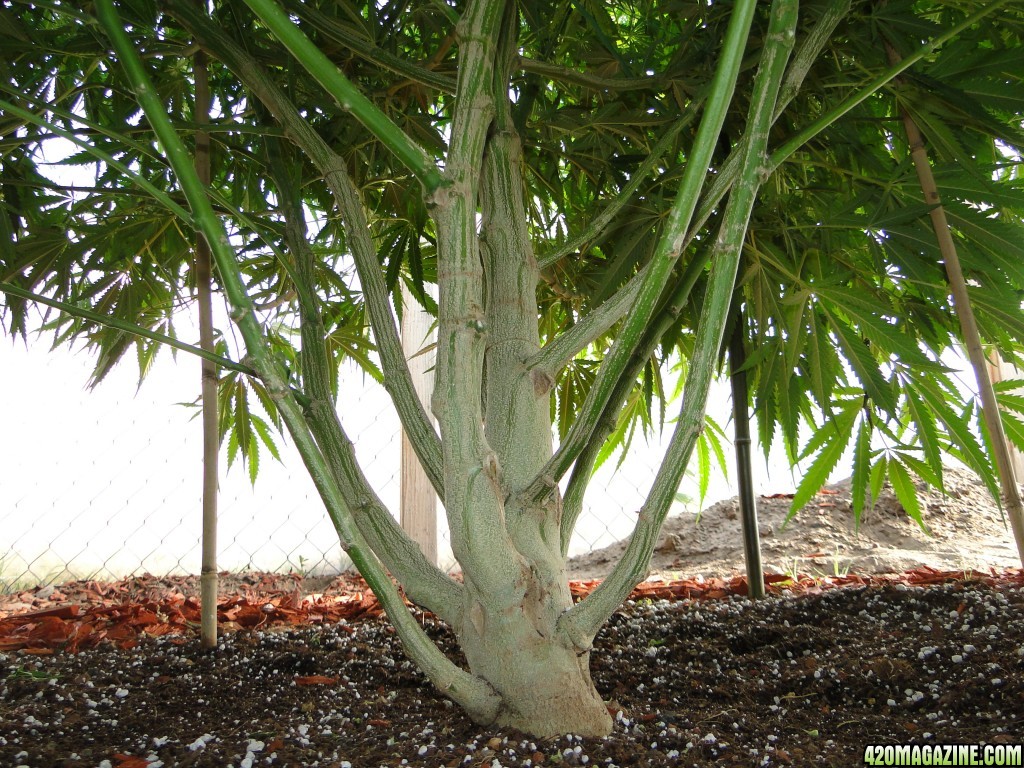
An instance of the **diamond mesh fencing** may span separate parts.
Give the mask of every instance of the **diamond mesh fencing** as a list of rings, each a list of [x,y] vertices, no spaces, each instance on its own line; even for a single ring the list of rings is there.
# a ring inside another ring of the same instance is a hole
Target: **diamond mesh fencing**
[[[0,389],[6,402],[18,404],[8,411],[6,438],[0,442],[0,590],[10,591],[76,579],[107,580],[145,573],[156,575],[198,574],[200,566],[201,496],[201,424],[194,411],[178,402],[198,389],[198,365],[180,361],[138,387],[131,366],[123,366],[92,392],[83,389],[87,362],[20,348],[2,350]],[[253,485],[240,462],[221,471],[218,532],[218,563],[220,570],[292,572],[329,575],[349,567],[331,523],[295,450],[281,437],[279,463],[262,449],[258,477]],[[352,369],[344,374],[340,412],[368,479],[389,509],[399,514],[400,442],[399,423],[382,388]],[[577,554],[607,545],[629,534],[657,466],[658,446],[652,446],[650,454],[631,455],[617,472],[613,459],[595,475],[569,554]],[[454,570],[443,510],[439,509],[440,566]]]

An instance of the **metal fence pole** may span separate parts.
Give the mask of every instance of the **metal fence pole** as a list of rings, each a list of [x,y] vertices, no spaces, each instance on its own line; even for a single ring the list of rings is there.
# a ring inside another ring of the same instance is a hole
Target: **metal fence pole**
[[[747,372],[742,369],[746,359],[744,342],[745,330],[743,315],[739,312],[737,322],[729,344],[729,358],[734,424],[734,440],[742,529],[749,596],[754,599],[765,598],[765,589],[756,503],[753,486],[749,421]]]

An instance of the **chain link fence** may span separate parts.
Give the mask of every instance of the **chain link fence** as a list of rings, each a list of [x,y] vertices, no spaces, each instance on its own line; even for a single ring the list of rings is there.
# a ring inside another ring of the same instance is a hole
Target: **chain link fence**
[[[159,368],[138,388],[131,365],[122,366],[91,392],[85,391],[89,358],[7,345],[0,352],[0,391],[8,405],[6,436],[0,443],[0,590],[9,591],[75,579],[106,580],[144,573],[157,575],[198,574],[200,566],[201,491],[201,423],[181,402],[198,390],[198,364],[190,360],[158,361]],[[221,570],[292,572],[329,575],[349,566],[333,528],[296,452],[281,438],[281,463],[261,450],[259,474],[253,486],[243,466],[222,467],[219,499],[218,560]],[[382,389],[356,370],[345,371],[339,412],[369,479],[385,503],[397,516],[399,500],[400,435],[398,421]],[[569,554],[603,547],[628,535],[656,470],[659,446],[642,447],[617,470],[612,459],[596,474]],[[441,566],[454,569],[443,512],[439,509]]]

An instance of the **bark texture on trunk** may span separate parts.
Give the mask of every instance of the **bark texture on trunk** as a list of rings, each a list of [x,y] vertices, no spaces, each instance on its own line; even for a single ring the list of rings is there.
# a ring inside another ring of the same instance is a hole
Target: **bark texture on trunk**
[[[502,701],[494,724],[513,727],[541,738],[568,733],[586,736],[603,736],[611,731],[612,721],[605,703],[595,689],[589,670],[589,653],[580,651],[557,631],[557,619],[572,603],[563,570],[562,579],[546,580],[533,572],[528,579],[526,593],[520,603],[497,609],[469,585],[466,618],[458,633],[458,638],[472,672],[488,682]]]
[[[278,406],[350,556],[380,598],[408,654],[434,684],[479,722],[511,727],[542,737],[568,733],[599,737],[611,731],[612,720],[590,677],[589,654],[594,633],[645,573],[657,535],[701,425],[712,355],[717,353],[752,195],[763,167],[767,130],[792,38],[797,0],[776,0],[757,97],[760,121],[742,165],[743,198],[730,200],[708,303],[701,327],[702,373],[688,390],[682,425],[611,587],[574,607],[565,570],[565,550],[581,497],[577,493],[567,516],[557,483],[576,461],[573,489],[581,494],[605,431],[604,412],[613,417],[632,382],[637,344],[645,340],[681,251],[693,239],[690,225],[744,57],[755,1],[737,1],[707,99],[694,152],[688,153],[684,184],[651,264],[636,282],[566,345],[541,351],[536,291],[540,276],[528,228],[528,189],[509,90],[518,61],[518,7],[507,0],[468,0],[456,29],[459,74],[442,172],[371,102],[351,98],[352,85],[272,0],[245,1],[340,104],[401,158],[423,183],[437,244],[438,332],[433,409],[441,436],[439,440],[409,382],[372,235],[372,218],[343,160],[309,125],[249,54],[217,32],[189,2],[167,1],[204,48],[209,46],[245,83],[327,182],[344,226],[390,395],[422,463],[445,506],[454,554],[463,568],[463,585],[434,568],[398,526],[363,475],[335,409],[316,286],[316,259],[308,244],[300,195],[283,146],[271,166],[281,200],[292,278],[299,302],[302,338],[300,393],[285,379],[252,314],[252,305],[210,205],[193,186],[186,189],[206,233],[219,235],[213,251],[250,358]],[[566,446],[553,451],[550,412],[551,382],[560,365],[625,314],[626,318]],[[403,604],[391,578],[401,581],[410,599],[432,610],[452,626],[466,656],[469,672],[453,665],[429,639]],[[150,119],[160,120],[158,103],[146,107]],[[112,12],[106,26],[115,35],[119,27]],[[169,123],[161,139],[174,143]]]
[[[540,501],[522,494],[553,454],[548,387],[536,387],[527,363],[540,352],[536,291],[540,276],[527,226],[522,152],[506,93],[515,52],[516,8],[512,5],[479,0],[467,10],[462,31],[467,46],[447,174],[453,183],[438,209],[440,309],[437,388],[434,401],[445,449],[445,502],[455,551],[464,569],[465,589],[461,620],[454,628],[471,672],[492,687],[501,702],[492,722],[543,737],[570,732],[594,736],[610,733],[612,720],[590,677],[589,656],[558,631],[558,619],[572,607],[560,537],[561,500],[556,486]]]

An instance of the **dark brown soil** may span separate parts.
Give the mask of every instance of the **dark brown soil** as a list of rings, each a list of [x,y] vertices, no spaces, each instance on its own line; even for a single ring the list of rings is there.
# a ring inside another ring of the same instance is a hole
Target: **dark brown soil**
[[[604,739],[561,738],[547,741],[475,725],[433,690],[404,657],[392,631],[380,619],[269,631],[240,630],[226,635],[215,653],[202,653],[195,638],[158,637],[124,650],[105,644],[76,653],[0,652],[0,766],[159,768],[163,766],[320,766],[366,768],[381,766],[675,766],[860,765],[867,744],[988,743],[1019,750],[1024,730],[1024,598],[1019,570],[985,582],[962,580],[927,586],[889,585],[839,588],[754,602],[735,596],[703,601],[628,602],[599,636],[593,660],[595,683],[617,716],[614,734]],[[430,634],[454,654],[447,630],[429,616],[420,617]]]

